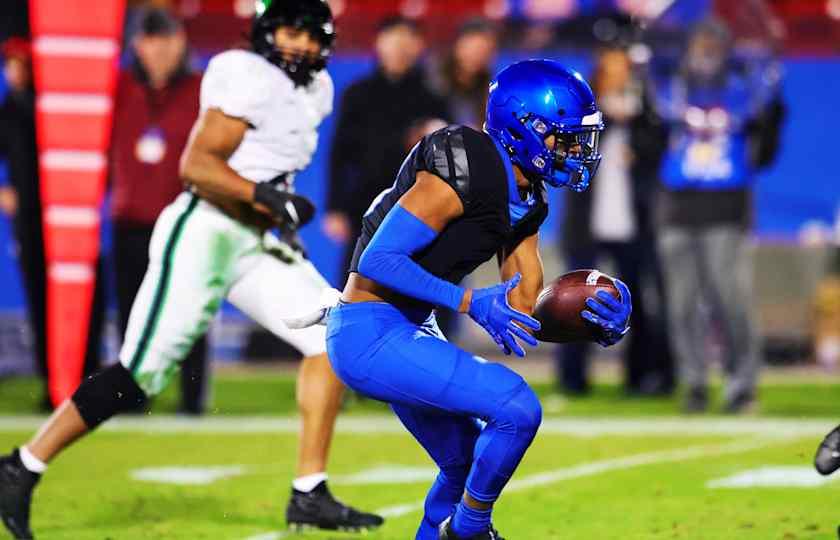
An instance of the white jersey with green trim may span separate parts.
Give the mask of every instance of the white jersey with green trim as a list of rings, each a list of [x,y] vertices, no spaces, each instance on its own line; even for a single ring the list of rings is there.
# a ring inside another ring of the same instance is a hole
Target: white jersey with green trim
[[[201,86],[200,110],[218,109],[227,115],[245,120],[251,126],[240,145],[227,162],[239,175],[256,182],[268,181],[281,174],[298,172],[310,163],[318,142],[317,128],[325,117],[331,113],[334,93],[332,81],[326,70],[320,71],[309,85],[297,88],[285,72],[256,53],[244,50],[229,50],[212,58],[204,75]]]

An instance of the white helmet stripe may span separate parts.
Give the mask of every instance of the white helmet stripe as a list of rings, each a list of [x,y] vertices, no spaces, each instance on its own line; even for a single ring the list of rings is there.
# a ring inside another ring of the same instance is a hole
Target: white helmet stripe
[[[585,126],[596,125],[600,125],[602,122],[602,114],[599,110],[594,113],[586,116],[582,118],[581,124]]]

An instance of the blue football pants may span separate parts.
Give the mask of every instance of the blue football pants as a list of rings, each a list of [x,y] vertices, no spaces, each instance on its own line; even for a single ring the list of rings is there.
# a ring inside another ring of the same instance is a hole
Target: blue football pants
[[[465,490],[473,499],[488,503],[495,502],[533,440],[541,420],[541,407],[536,396],[521,376],[503,365],[485,361],[447,342],[437,326],[434,316],[400,309],[386,303],[366,302],[340,305],[330,312],[327,330],[327,351],[335,372],[353,390],[390,404],[401,421],[435,461],[440,471],[426,498],[424,518],[416,537],[420,540],[437,540],[437,525],[453,513]]]

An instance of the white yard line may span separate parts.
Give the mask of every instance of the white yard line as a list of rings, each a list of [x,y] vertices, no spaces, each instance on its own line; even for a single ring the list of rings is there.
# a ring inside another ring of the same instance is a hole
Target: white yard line
[[[746,440],[714,445],[703,445],[671,450],[651,452],[611,459],[591,462],[530,475],[519,479],[512,480],[505,489],[505,494],[508,494],[574,479],[597,475],[605,472],[626,470],[647,465],[656,465],[690,460],[700,458],[747,452],[763,448],[769,445],[790,441],[796,437],[777,436],[760,440]],[[388,518],[397,518],[423,509],[423,500],[377,509],[376,513]],[[288,531],[275,531],[249,537],[244,540],[278,540],[289,535]]]
[[[548,418],[543,420],[540,432],[586,437],[597,437],[607,435],[638,435],[733,436],[746,435],[769,436],[822,436],[837,424],[838,418],[815,419],[777,418],[701,418],[667,417],[618,419],[610,418],[582,418]],[[205,433],[218,434],[260,433],[297,433],[300,426],[299,418],[291,416],[274,417],[246,416],[211,416],[196,419],[171,415],[156,414],[136,417],[120,417],[109,422],[99,429],[116,432],[163,434]],[[337,430],[341,433],[376,434],[406,434],[405,430],[395,417],[388,415],[346,416],[338,420]],[[0,416],[0,431],[30,431],[38,428],[45,418],[38,416]]]
[[[279,540],[286,537],[290,536],[291,532],[287,531],[272,531],[274,532],[263,533],[249,537],[245,540]]]

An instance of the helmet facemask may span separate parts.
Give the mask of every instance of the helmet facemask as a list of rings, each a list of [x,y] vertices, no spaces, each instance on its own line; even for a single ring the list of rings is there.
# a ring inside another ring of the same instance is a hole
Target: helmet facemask
[[[319,53],[314,55],[302,53],[300,51],[282,48],[275,45],[274,30],[266,35],[265,39],[271,48],[262,54],[268,61],[280,68],[286,73],[296,86],[305,86],[313,80],[315,74],[324,69],[331,53],[331,49],[325,48],[324,40],[318,39],[321,46]],[[305,27],[298,30],[309,31]]]
[[[530,161],[514,159],[524,170],[527,176],[534,177],[555,187],[567,187],[577,192],[586,191],[598,168],[601,158],[598,148],[600,133],[603,129],[600,113],[595,113],[592,125],[567,126],[555,125],[535,115],[526,115],[519,120],[527,133],[526,137],[532,140],[532,146],[537,152],[531,152]],[[554,136],[550,146],[548,140]]]
[[[277,10],[273,14],[270,7],[272,2],[258,3],[257,15],[252,29],[251,40],[255,51],[285,72],[296,86],[304,86],[310,83],[318,72],[324,69],[331,54],[335,36],[333,21],[327,6],[322,10],[301,10],[297,12]],[[282,26],[293,28],[298,31],[307,32],[320,47],[318,54],[306,54],[277,46],[275,42],[275,31]]]

